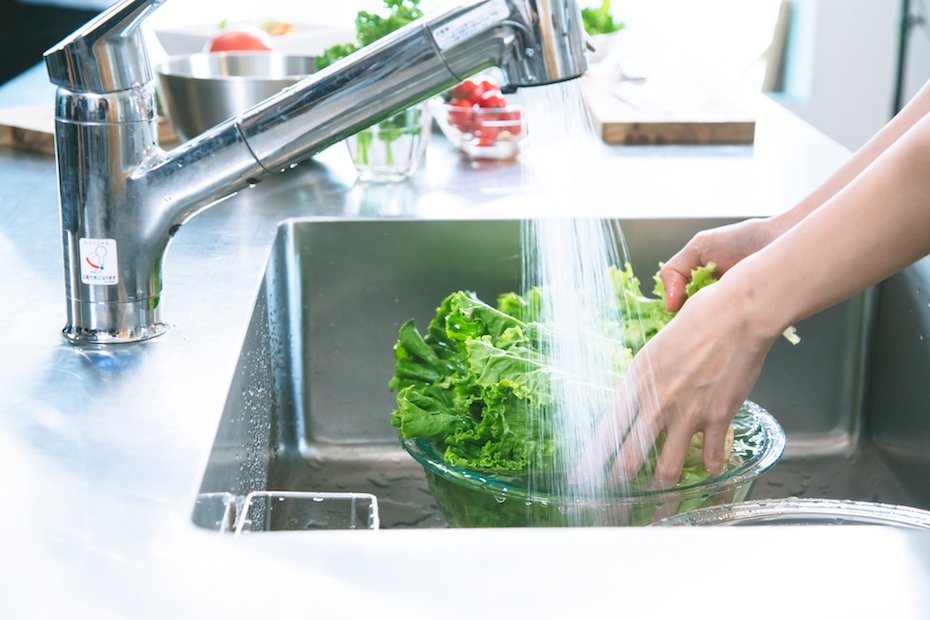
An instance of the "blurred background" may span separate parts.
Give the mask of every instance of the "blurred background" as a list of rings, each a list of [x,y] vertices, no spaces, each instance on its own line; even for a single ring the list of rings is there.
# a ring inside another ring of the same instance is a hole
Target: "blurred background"
[[[619,34],[610,57],[647,74],[674,71],[741,88],[765,91],[787,108],[847,148],[856,149],[875,133],[930,77],[930,24],[925,0],[613,0],[612,13],[627,26]],[[164,55],[154,31],[227,23],[270,20],[351,31],[358,10],[379,11],[383,0],[243,0],[168,0],[145,24],[154,62]],[[0,0],[0,83],[7,82],[39,63],[44,51],[111,3],[107,0]],[[427,12],[442,5],[444,0],[421,0],[420,7]],[[600,0],[580,0],[583,6],[600,5]]]

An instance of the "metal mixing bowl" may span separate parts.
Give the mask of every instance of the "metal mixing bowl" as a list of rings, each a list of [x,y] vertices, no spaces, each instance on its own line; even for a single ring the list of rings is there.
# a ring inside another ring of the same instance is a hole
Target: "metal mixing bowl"
[[[673,516],[653,524],[657,526],[742,526],[765,525],[810,526],[835,525],[882,525],[925,530],[930,529],[930,511],[905,506],[846,500],[787,498],[737,503],[711,507]]]
[[[242,112],[316,71],[315,57],[286,55],[274,52],[217,52],[191,54],[172,57],[155,67],[159,82],[162,106],[179,138],[185,141]]]

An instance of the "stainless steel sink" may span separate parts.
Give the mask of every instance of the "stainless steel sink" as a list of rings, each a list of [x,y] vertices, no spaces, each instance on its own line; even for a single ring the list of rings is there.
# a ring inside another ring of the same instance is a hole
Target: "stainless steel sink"
[[[395,405],[386,384],[393,373],[393,347],[400,324],[412,317],[423,331],[440,301],[453,290],[470,289],[487,301],[520,287],[520,225],[518,221],[331,220],[309,219],[286,221],[280,227],[202,485],[192,520],[208,529],[227,527],[234,519],[223,506],[254,491],[366,492],[378,496],[382,527],[445,527],[419,465],[401,449],[388,415]],[[930,284],[920,263],[885,284],[797,325],[802,344],[776,343],[751,398],[769,410],[789,434],[788,449],[781,462],[756,484],[754,498],[801,496],[867,500],[930,507],[930,483],[921,475],[930,445],[926,376],[930,354]],[[649,283],[659,261],[667,259],[698,230],[731,222],[723,219],[619,221],[639,278]],[[339,514],[329,520],[306,510],[306,504],[279,499],[248,515],[252,530],[340,527]]]

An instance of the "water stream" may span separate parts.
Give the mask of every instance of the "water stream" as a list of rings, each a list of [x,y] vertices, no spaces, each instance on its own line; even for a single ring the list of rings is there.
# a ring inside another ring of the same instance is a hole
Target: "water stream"
[[[521,90],[529,135],[522,155],[526,181],[535,188],[540,217],[524,221],[522,229],[524,292],[540,286],[535,309],[539,322],[547,327],[542,338],[543,349],[553,367],[551,404],[529,416],[530,421],[544,420],[556,446],[552,468],[557,472],[569,472],[576,466],[599,421],[610,404],[629,359],[616,293],[611,274],[610,266],[623,266],[629,259],[618,224],[592,215],[612,211],[612,205],[591,204],[607,193],[591,191],[591,183],[604,178],[596,137],[576,81]],[[565,476],[550,476],[541,471],[530,471],[530,485],[537,494],[552,493],[564,497],[569,525],[582,525],[573,521],[571,506],[599,502],[614,484],[609,482],[603,467],[594,467],[592,471],[579,472],[581,481],[569,485]],[[612,445],[619,446],[623,438],[615,428]],[[536,437],[546,429],[529,428],[530,437]]]

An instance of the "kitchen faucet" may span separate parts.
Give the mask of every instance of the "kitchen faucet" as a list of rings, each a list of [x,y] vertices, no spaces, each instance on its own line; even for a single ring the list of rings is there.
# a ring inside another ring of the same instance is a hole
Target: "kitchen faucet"
[[[56,86],[56,139],[67,305],[66,339],[76,345],[132,342],[155,337],[169,329],[163,315],[161,266],[169,240],[180,225],[206,207],[399,111],[455,85],[463,79],[493,65],[502,69],[506,91],[578,78],[586,69],[585,48],[589,47],[575,0],[466,0],[419,19],[301,81],[239,115],[166,152],[159,147],[154,79],[139,24],[165,0],[121,0],[44,54],[50,79]]]

